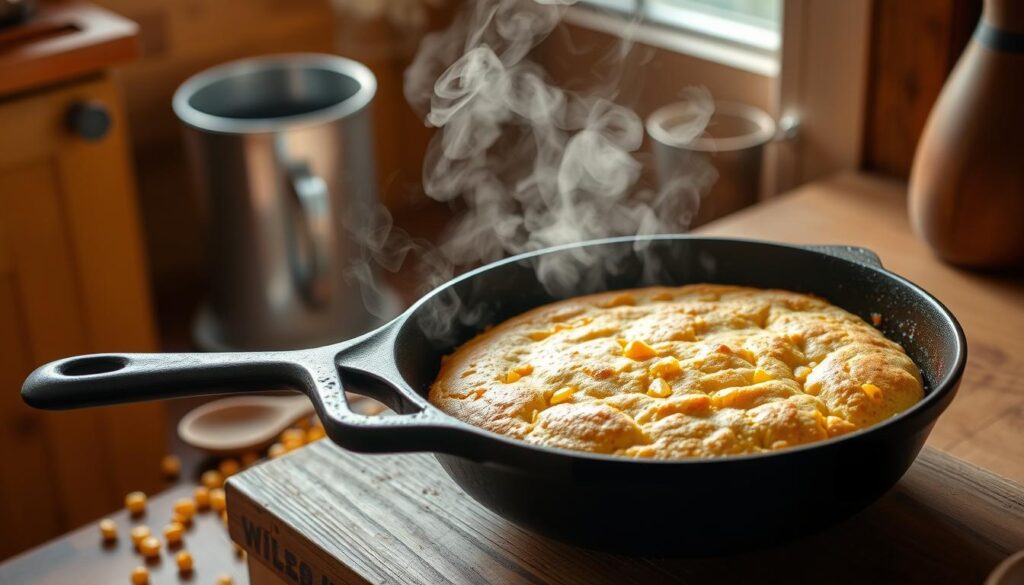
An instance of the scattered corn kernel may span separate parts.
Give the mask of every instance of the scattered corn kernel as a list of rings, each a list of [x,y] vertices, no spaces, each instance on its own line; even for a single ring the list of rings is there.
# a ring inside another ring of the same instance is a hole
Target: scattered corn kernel
[[[672,393],[672,388],[663,378],[658,377],[651,382],[647,391],[648,396],[663,398],[670,396]]]
[[[768,381],[774,379],[772,375],[763,369],[757,368],[754,372],[753,376],[753,380],[754,384]]]
[[[117,539],[118,536],[116,524],[109,518],[104,518],[99,523],[99,528],[102,538],[106,542],[111,542]]]
[[[226,496],[225,491],[221,488],[217,488],[210,491],[210,504],[212,509],[218,512],[222,511],[226,509]]]
[[[861,385],[862,390],[868,397],[874,401],[880,401],[882,398],[882,390],[877,386],[870,382]]]
[[[146,558],[153,558],[159,555],[160,547],[160,540],[153,536],[148,536],[139,543],[138,548],[139,552]]]
[[[658,354],[650,345],[640,340],[632,340],[627,342],[623,349],[623,354],[624,356],[637,361],[643,361],[654,357]]]
[[[172,522],[180,524],[186,527],[190,526],[192,522],[192,518],[183,515],[176,512],[172,512],[170,520]]]
[[[268,452],[268,457],[271,459],[275,459],[287,453],[287,450],[283,444],[279,443],[274,443],[269,447]]]
[[[233,549],[235,553],[238,557],[244,558],[246,554],[245,550],[236,543],[232,542]]]
[[[678,359],[672,356],[668,356],[657,361],[649,368],[652,375],[663,378],[677,376],[682,372],[682,367]]]
[[[196,511],[196,503],[192,499],[186,498],[182,498],[175,501],[173,508],[174,513],[188,519],[192,518]]]
[[[656,301],[669,301],[674,298],[672,294],[668,292],[660,292],[651,296],[651,300]]]
[[[143,540],[151,535],[150,529],[144,525],[139,525],[132,528],[130,532],[130,537],[133,544],[138,547]]]
[[[181,467],[181,461],[176,455],[165,455],[161,461],[161,472],[164,477],[169,480],[173,480],[179,478]]]
[[[196,510],[204,510],[209,507],[210,501],[210,489],[204,486],[197,486],[193,492],[193,498]]]
[[[553,331],[534,331],[527,334],[530,339],[534,341],[540,341],[548,337],[553,334]]]
[[[305,441],[307,444],[314,442],[323,438],[326,436],[326,432],[322,426],[315,425],[306,431]]]
[[[794,369],[794,376],[798,381],[802,382],[806,381],[806,379],[811,372],[811,368],[804,366],[799,366]]]
[[[211,489],[223,486],[223,476],[218,470],[208,470],[201,475],[200,480],[202,485],[210,489]]]
[[[567,386],[555,391],[550,398],[550,404],[555,405],[569,401],[578,389],[576,386]]]
[[[181,524],[176,522],[172,522],[166,526],[164,530],[164,535],[168,545],[176,545],[181,543],[184,531],[184,526]]]
[[[220,575],[216,581],[216,585],[233,585],[233,580],[231,576],[227,575]]]
[[[504,377],[504,383],[513,383],[517,381],[523,376],[514,370],[511,370],[506,373]]]
[[[753,352],[745,348],[742,348],[735,353],[746,361],[752,364],[756,364],[756,357]]]
[[[731,348],[727,345],[723,344],[719,344],[716,349],[716,352],[726,354],[732,354],[733,352]]]
[[[308,429],[311,424],[312,424],[311,420],[307,417],[308,418],[302,418],[298,420],[294,423],[294,426],[300,429],[304,430]]]
[[[219,471],[225,479],[226,478],[239,472],[241,468],[240,464],[237,459],[229,458],[221,461],[218,467]]]
[[[875,327],[879,327],[882,322],[882,314],[872,312],[870,315],[872,323]]]
[[[249,467],[256,463],[260,458],[260,453],[253,451],[248,451],[243,453],[241,457],[241,464],[245,467]]]
[[[149,572],[144,566],[137,566],[132,571],[130,577],[132,585],[147,585],[149,582]]]
[[[125,506],[132,516],[138,516],[143,514],[146,510],[147,498],[146,494],[140,491],[128,493],[125,499]]]
[[[175,557],[176,563],[180,573],[190,573],[193,569],[194,563],[192,555],[187,551],[179,551]]]

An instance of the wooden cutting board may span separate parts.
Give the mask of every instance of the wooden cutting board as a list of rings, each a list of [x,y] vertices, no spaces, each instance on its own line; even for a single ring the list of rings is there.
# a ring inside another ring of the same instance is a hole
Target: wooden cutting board
[[[496,516],[468,497],[445,474],[433,457],[427,454],[363,455],[346,452],[324,440],[232,477],[228,483],[229,528],[232,539],[248,551],[251,585],[373,583],[586,583],[852,583],[951,584],[980,583],[1001,560],[1024,546],[1024,487],[928,447],[899,484],[872,507],[839,526],[797,542],[752,554],[697,560],[637,558],[588,551],[534,535]]]

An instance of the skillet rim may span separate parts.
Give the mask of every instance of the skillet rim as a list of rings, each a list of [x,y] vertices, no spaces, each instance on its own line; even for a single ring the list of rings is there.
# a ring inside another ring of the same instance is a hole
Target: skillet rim
[[[672,459],[644,459],[537,445],[478,427],[448,414],[429,401],[426,395],[420,394],[399,370],[399,378],[405,389],[421,397],[429,410],[420,411],[420,415],[440,416],[441,429],[458,432],[467,432],[489,441],[496,441],[505,447],[534,453],[543,457],[555,456],[586,464],[610,464],[623,465],[638,464],[663,466],[711,464],[719,466],[761,461],[781,457],[796,457],[810,450],[832,448],[851,442],[865,440],[901,426],[905,426],[929,414],[935,407],[942,407],[930,420],[935,421],[945,409],[961,382],[967,359],[967,342],[962,326],[950,310],[939,300],[917,284],[883,267],[879,258],[878,265],[823,251],[828,248],[865,250],[880,258],[868,248],[846,244],[792,244],[749,238],[722,237],[681,234],[655,234],[643,236],[623,236],[590,240],[549,247],[505,258],[468,271],[444,283],[425,294],[394,320],[377,331],[368,333],[364,338],[373,338],[388,329],[392,329],[394,343],[390,344],[390,356],[396,366],[400,363],[398,340],[409,322],[426,303],[450,288],[490,271],[547,254],[584,247],[643,242],[701,240],[793,250],[825,256],[830,260],[868,269],[890,279],[926,301],[942,316],[953,333],[955,359],[947,375],[934,384],[932,391],[910,408],[880,423],[842,436],[770,452],[722,456]],[[508,465],[502,456],[477,463]],[[446,456],[466,457],[457,453],[436,449],[425,449]]]

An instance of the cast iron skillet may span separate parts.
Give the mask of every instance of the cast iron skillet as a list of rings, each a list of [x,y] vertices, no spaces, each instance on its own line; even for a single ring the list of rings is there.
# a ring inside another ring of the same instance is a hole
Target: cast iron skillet
[[[309,394],[330,438],[344,448],[364,452],[432,451],[448,474],[473,498],[505,518],[534,531],[584,547],[645,555],[693,556],[728,553],[767,546],[833,525],[877,499],[904,474],[921,448],[936,419],[954,397],[966,360],[965,335],[945,306],[917,286],[882,268],[876,255],[864,249],[847,247],[797,247],[764,242],[678,236],[610,239],[558,247],[497,262],[461,276],[431,292],[394,321],[364,336],[334,345],[292,352],[185,354],[104,354],[63,359],[40,367],[26,380],[21,394],[27,403],[38,408],[61,409],[210,393],[229,393],[289,386]],[[676,285],[696,282],[727,283],[814,293],[866,319],[873,313],[882,314],[884,334],[901,343],[921,369],[927,384],[925,399],[904,413],[870,429],[830,441],[761,455],[670,461],[635,460],[531,445],[477,428],[445,415],[425,399],[443,355],[484,327],[564,296],[654,284]],[[579,283],[555,296],[538,283],[535,266],[555,260],[567,262],[560,270],[579,268],[582,254],[603,257],[599,267],[580,272]],[[402,416],[370,418],[354,414],[346,404],[342,388],[384,401]],[[445,336],[438,337],[438,325],[450,325]],[[462,306],[450,311],[457,296]]]

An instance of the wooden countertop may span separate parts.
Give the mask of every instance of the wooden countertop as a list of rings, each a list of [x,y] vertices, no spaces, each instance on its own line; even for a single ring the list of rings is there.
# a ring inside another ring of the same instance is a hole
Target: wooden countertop
[[[886,268],[903,276],[932,293],[955,314],[965,330],[968,342],[968,363],[960,390],[948,410],[941,416],[927,443],[1017,482],[1024,482],[1024,274],[987,274],[958,269],[938,261],[910,231],[905,204],[905,184],[865,175],[846,175],[801,187],[789,194],[733,214],[695,230],[700,234],[766,239],[792,243],[843,244],[867,247],[878,254]]]
[[[102,8],[78,2],[40,2],[38,12],[24,24],[0,30],[0,96],[22,92],[95,72],[136,58],[139,53],[137,24]]]
[[[931,435],[930,444],[1018,482],[1024,482],[1024,276],[977,274],[941,264],[909,231],[904,204],[903,184],[862,175],[849,175],[808,185],[792,193],[743,211],[698,229],[700,234],[769,239],[797,243],[840,243],[864,246],[877,252],[888,268],[912,280],[937,296],[957,315],[966,330],[969,344],[969,363],[960,392]],[[113,549],[101,548],[96,527],[92,524],[0,564],[0,583],[38,584],[81,582],[128,583],[128,571],[138,561],[123,542]],[[248,582],[220,524],[213,517],[205,518],[191,534],[186,534],[186,547],[203,551],[197,559],[197,577],[204,583],[219,573],[234,573],[236,585]],[[160,527],[174,498],[189,493],[182,487],[157,496],[151,502],[152,527]],[[154,583],[177,583],[172,564],[167,558],[157,568]],[[120,511],[115,517],[120,522],[128,521]]]

